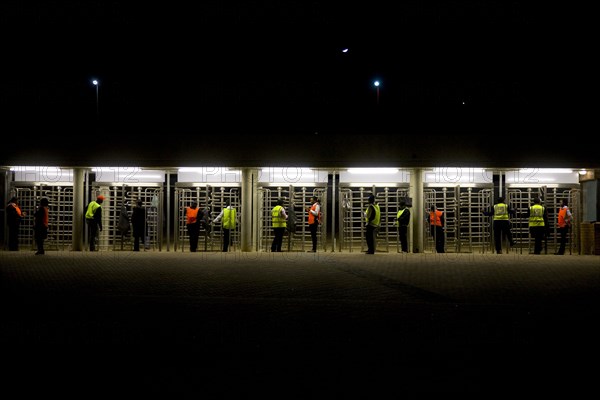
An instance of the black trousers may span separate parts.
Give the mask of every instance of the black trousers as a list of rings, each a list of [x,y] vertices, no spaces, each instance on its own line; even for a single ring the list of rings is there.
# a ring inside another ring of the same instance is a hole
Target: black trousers
[[[542,249],[543,247],[542,243],[545,236],[546,227],[542,226],[533,226],[535,227],[530,227],[530,232],[534,239],[534,254],[541,254]]]
[[[317,237],[318,223],[314,223],[316,224],[309,224],[309,228],[311,236],[312,242],[312,251],[316,251],[317,249]]]
[[[565,225],[565,227],[557,229],[559,234],[560,234],[560,245],[559,249],[557,253],[560,254],[564,254],[565,252],[569,227]]]
[[[88,230],[89,236],[88,234],[89,242],[89,250],[91,251],[95,251],[95,242],[96,238],[98,235],[98,225],[96,221],[92,219],[87,219],[88,226]]]
[[[35,233],[35,240],[37,248],[37,252],[40,254],[44,254],[44,242],[47,236],[47,229],[42,229],[38,230],[35,230],[34,235]]]
[[[408,252],[408,226],[398,226],[398,233],[401,246],[401,251],[404,252]]]
[[[144,235],[136,234],[134,232],[134,251],[139,251],[140,247],[140,238],[143,246],[145,244],[144,240]]]
[[[196,252],[197,250],[199,237],[200,227],[199,223],[193,223],[195,224],[191,224],[187,225],[188,232],[189,236],[190,246],[190,251],[192,252]]]
[[[230,244],[230,229],[223,228],[223,252],[227,252]]]
[[[431,229],[431,233],[435,240],[435,245],[437,254],[438,253],[445,253],[445,240],[443,227],[435,225],[430,225]]]
[[[511,246],[514,244],[510,227],[510,222],[507,220],[494,220],[493,225],[494,237],[495,247],[497,252],[500,253],[502,252],[502,235],[506,236]]]
[[[271,248],[271,252],[281,252],[282,248],[283,236],[286,228],[284,227],[276,227],[278,228],[273,228],[274,230],[274,237]]]
[[[367,253],[370,254],[374,254],[376,250],[376,234],[377,228],[373,226],[367,224],[366,231]]]
[[[12,251],[18,251],[19,249],[18,235],[19,233],[19,224],[15,225],[9,224],[8,227],[8,242],[9,250]]]

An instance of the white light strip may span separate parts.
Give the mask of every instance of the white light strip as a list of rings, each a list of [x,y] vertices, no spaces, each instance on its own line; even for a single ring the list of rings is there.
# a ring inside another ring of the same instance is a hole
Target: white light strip
[[[348,172],[352,174],[394,174],[398,173],[398,169],[394,168],[350,168],[349,167]]]
[[[571,169],[557,168],[524,168],[519,170],[519,172],[524,174],[539,173],[561,174],[569,174],[575,172]]]

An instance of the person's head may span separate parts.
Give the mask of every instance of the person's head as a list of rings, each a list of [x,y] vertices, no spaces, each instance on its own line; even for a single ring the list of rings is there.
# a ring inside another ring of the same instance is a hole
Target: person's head
[[[374,195],[370,195],[368,198],[368,202],[371,204],[373,204],[375,201],[375,197]]]
[[[498,197],[498,203],[504,203],[504,197]]]
[[[14,204],[18,203],[18,198],[13,196],[9,201],[9,203],[16,203]]]
[[[318,197],[314,196],[313,195],[310,199],[310,202],[313,203],[318,203],[319,201]]]
[[[563,207],[566,206],[568,207],[568,201],[567,199],[563,199],[562,201],[562,205]]]
[[[198,204],[196,201],[192,201],[191,206],[192,209],[197,208]]]
[[[142,199],[138,199],[136,203],[137,205],[137,206],[141,207],[143,205],[143,201]]]
[[[406,206],[406,202],[404,201],[400,201],[399,206],[400,204],[400,208],[405,208]]]
[[[225,201],[225,205],[226,207],[230,206],[231,202],[230,199],[226,199]]]
[[[42,198],[40,201],[40,206],[45,207],[49,205],[49,202],[47,198]]]
[[[276,205],[281,206],[283,205],[283,199],[279,198],[278,200],[277,198]]]
[[[540,198],[539,197],[535,197],[533,200],[533,203],[536,204],[540,204],[541,202]]]
[[[96,201],[97,203],[102,204],[105,199],[106,198],[102,195],[98,195]]]
[[[435,211],[436,210],[436,206],[434,205],[432,205],[430,209],[431,211]]]

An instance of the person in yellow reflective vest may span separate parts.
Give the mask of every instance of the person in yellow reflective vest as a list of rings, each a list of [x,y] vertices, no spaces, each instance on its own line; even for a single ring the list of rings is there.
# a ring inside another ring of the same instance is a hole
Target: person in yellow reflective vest
[[[223,252],[227,252],[230,244],[231,239],[230,232],[236,228],[237,218],[236,209],[232,207],[229,198],[225,202],[225,207],[221,211],[219,215],[215,218],[213,222],[214,224],[219,223],[222,219],[223,245]]]
[[[534,204],[528,209],[529,227],[531,236],[534,238],[534,254],[541,254],[542,246],[542,242],[546,235],[548,227],[547,211],[545,207],[541,205],[541,201],[537,196],[533,201]]]
[[[515,245],[511,231],[511,225],[509,217],[514,215],[514,211],[504,201],[504,197],[498,197],[498,201],[493,207],[492,211],[488,211],[484,212],[484,215],[493,216],[493,230],[495,247],[497,254],[502,254],[502,239],[503,235],[507,238],[511,247]]]
[[[376,234],[379,227],[381,218],[379,205],[375,201],[375,195],[370,195],[368,199],[368,206],[365,212],[366,231],[366,235],[367,249],[366,254],[375,254],[376,248]]]
[[[88,205],[87,210],[85,215],[86,223],[88,224],[89,240],[89,251],[95,251],[95,242],[97,237],[102,230],[102,205],[105,197],[101,195],[98,195],[95,201],[91,201]]]
[[[272,210],[271,214],[272,218],[272,224],[274,231],[274,238],[271,247],[271,252],[282,252],[282,247],[283,237],[287,225],[286,221],[288,217],[283,206],[283,199],[278,199],[275,206]]]
[[[401,201],[399,210],[396,217],[399,239],[401,247],[401,251],[404,253],[408,253],[408,228],[410,220],[410,212],[406,205],[406,201]]]

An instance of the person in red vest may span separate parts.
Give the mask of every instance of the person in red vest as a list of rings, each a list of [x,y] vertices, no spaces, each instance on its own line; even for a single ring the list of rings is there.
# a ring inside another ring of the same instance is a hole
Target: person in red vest
[[[49,212],[48,210],[49,202],[47,198],[43,198],[40,200],[40,204],[34,215],[35,220],[34,223],[34,234],[35,240],[37,247],[37,251],[34,255],[41,255],[45,254],[44,247],[44,242],[47,237],[49,224]]]
[[[26,212],[22,211],[19,205],[17,197],[12,197],[7,205],[6,210],[6,217],[8,229],[8,241],[9,251],[19,251],[19,243],[18,238],[20,225],[22,220],[26,215]]]
[[[308,215],[308,223],[312,241],[312,249],[308,252],[317,252],[317,232],[320,221],[320,206],[318,198],[313,196],[310,199],[311,206],[306,208]]]
[[[568,232],[572,222],[572,214],[569,209],[568,202],[565,198],[562,202],[561,208],[558,213],[557,223],[558,227],[558,232],[560,235],[560,245],[559,250],[554,254],[559,255],[564,255],[567,239]]]
[[[430,226],[431,230],[431,234],[434,238],[437,253],[445,253],[445,246],[444,230],[445,222],[444,213],[441,211],[436,209],[436,205],[432,205],[429,217]]]
[[[200,219],[198,215],[199,211],[197,202],[193,201],[190,207],[187,207],[186,212],[186,224],[189,236],[190,244],[190,252],[196,252],[198,244],[200,229]]]

